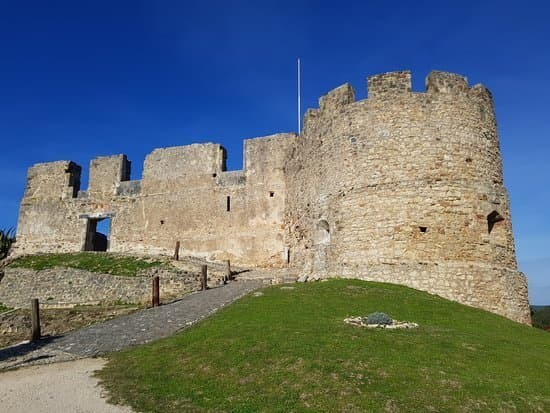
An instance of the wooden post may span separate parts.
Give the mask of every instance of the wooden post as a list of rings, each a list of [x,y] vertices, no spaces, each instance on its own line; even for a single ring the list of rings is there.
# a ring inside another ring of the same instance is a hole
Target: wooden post
[[[227,281],[232,280],[232,274],[231,269],[230,260],[227,260],[226,263],[226,273],[225,278]]]
[[[160,297],[159,280],[159,276],[154,276],[152,282],[152,306],[155,307],[160,305]]]
[[[201,270],[201,290],[205,290],[208,288],[207,283],[207,265],[202,265]]]
[[[41,337],[40,319],[39,314],[39,303],[38,299],[32,299],[31,302],[31,342],[37,342]]]
[[[179,259],[180,242],[181,241],[177,241],[175,246],[174,259],[174,260],[178,261]]]

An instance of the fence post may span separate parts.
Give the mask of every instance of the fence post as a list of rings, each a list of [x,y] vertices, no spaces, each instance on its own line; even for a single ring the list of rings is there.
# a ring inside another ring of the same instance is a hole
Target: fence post
[[[180,242],[181,241],[177,241],[175,247],[174,256],[174,260],[178,261],[179,259]]]
[[[159,276],[154,276],[152,280],[152,306],[155,307],[160,305],[160,301]]]
[[[37,342],[41,337],[40,319],[39,312],[39,302],[36,298],[31,300],[31,342]]]
[[[232,274],[231,269],[230,260],[227,260],[226,263],[226,271],[225,280],[232,280]]]
[[[207,283],[207,265],[202,265],[201,270],[201,290],[205,290],[208,288]]]

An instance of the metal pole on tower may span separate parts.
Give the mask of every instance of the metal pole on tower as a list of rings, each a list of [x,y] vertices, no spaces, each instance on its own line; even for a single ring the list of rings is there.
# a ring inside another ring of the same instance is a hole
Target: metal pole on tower
[[[300,58],[298,58],[297,63],[297,69],[298,89],[298,97],[297,95],[298,100],[297,111],[298,111],[297,116],[298,114],[298,134],[302,133],[301,132],[301,63]]]

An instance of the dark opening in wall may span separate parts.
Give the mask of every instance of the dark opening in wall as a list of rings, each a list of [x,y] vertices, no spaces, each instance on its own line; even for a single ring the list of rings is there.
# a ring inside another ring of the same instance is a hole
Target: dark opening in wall
[[[504,221],[504,217],[501,216],[498,212],[494,210],[494,211],[487,215],[488,233],[490,234],[492,231],[495,225],[499,222]]]
[[[164,225],[165,220],[164,222],[164,220],[160,220],[160,225]]]
[[[427,227],[423,226],[419,226],[419,231],[422,233],[426,233],[428,229]]]
[[[102,218],[88,218],[87,222],[85,242],[84,247],[84,251],[107,251],[109,247],[109,238],[111,226],[111,221],[110,217],[106,217]]]
[[[76,198],[80,189],[81,183],[80,179],[81,177],[81,167],[73,162],[70,162],[67,169],[65,169],[65,173],[69,174],[69,181],[68,186],[72,188],[72,195],[71,193],[72,198]]]
[[[272,191],[269,192],[269,197],[274,197],[274,192]]]
[[[226,201],[226,211],[229,212],[230,212],[231,208],[231,200],[230,196],[227,196]]]

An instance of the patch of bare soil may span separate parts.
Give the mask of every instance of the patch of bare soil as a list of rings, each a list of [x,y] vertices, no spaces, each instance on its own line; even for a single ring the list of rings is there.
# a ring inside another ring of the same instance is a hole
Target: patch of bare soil
[[[104,389],[98,384],[98,379],[93,376],[95,371],[102,368],[106,364],[104,359],[82,359],[76,361],[40,366],[25,367],[17,370],[0,373],[0,399],[1,411],[7,413],[23,412],[28,413],[59,412],[98,413],[132,413],[133,410],[125,406],[107,404]]]
[[[123,315],[128,314],[138,309],[138,306],[84,306],[80,307],[57,309],[40,309],[41,332],[43,336],[55,336],[99,322],[114,318]],[[22,341],[29,339],[31,323],[30,316],[30,311],[25,309],[19,309],[8,313],[0,314],[0,348],[16,344]]]

